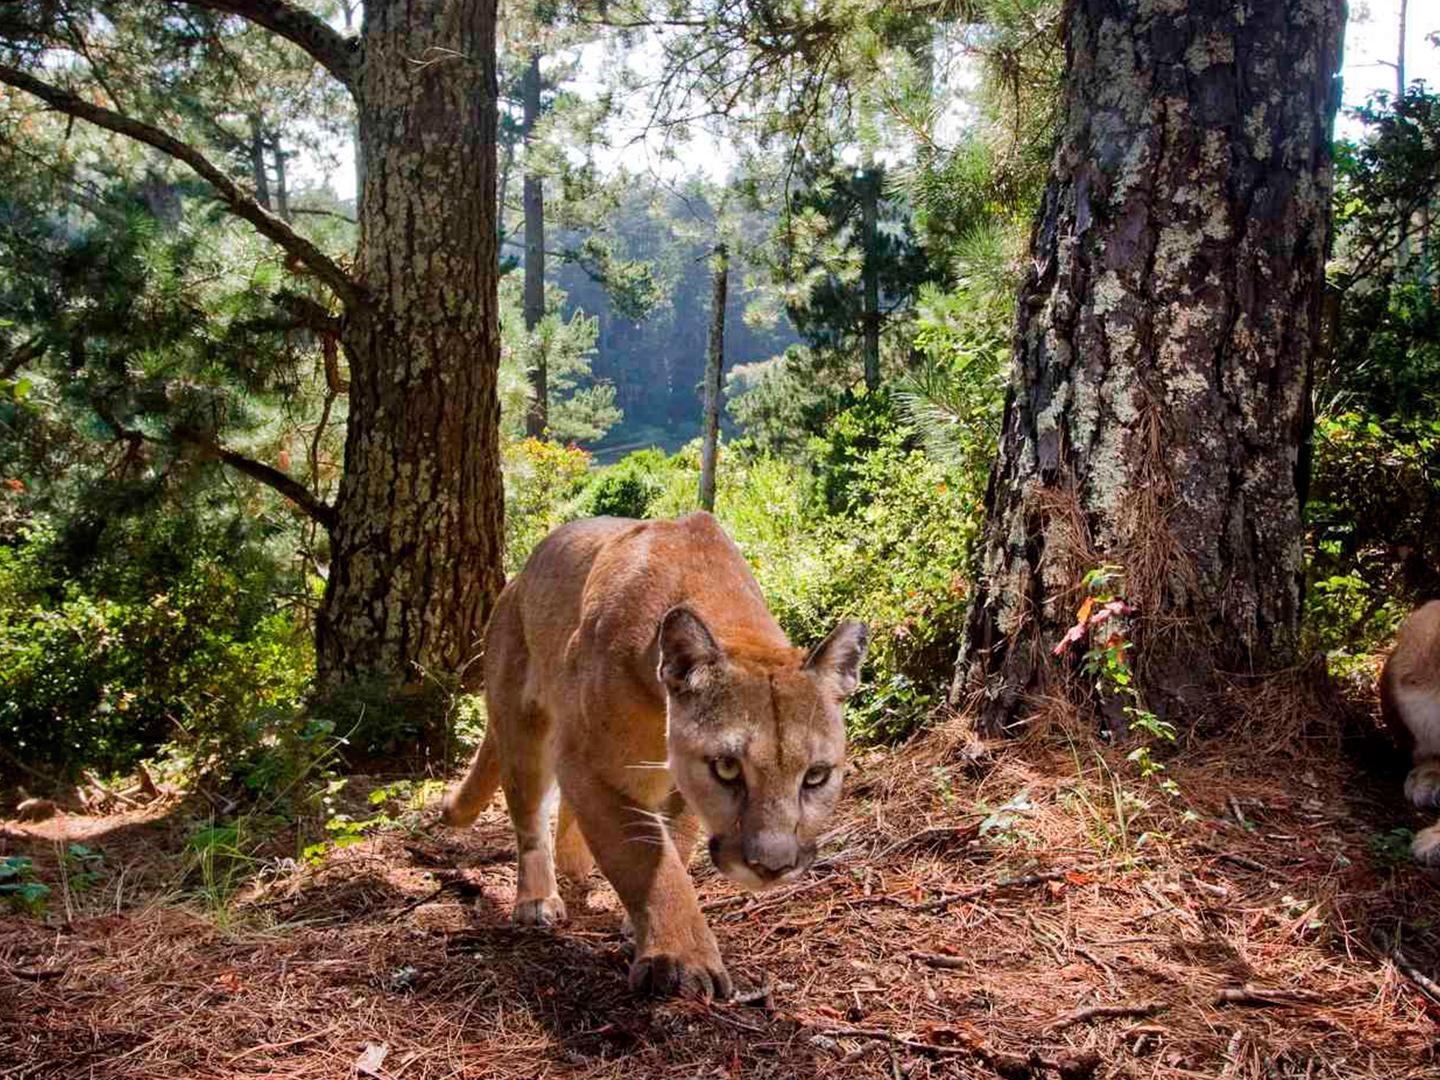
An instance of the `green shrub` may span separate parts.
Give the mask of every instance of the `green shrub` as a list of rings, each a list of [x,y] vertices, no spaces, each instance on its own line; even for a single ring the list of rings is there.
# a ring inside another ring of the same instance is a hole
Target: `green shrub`
[[[25,765],[62,777],[74,776],[83,766],[108,771],[125,769],[170,742],[198,768],[232,773],[241,765],[243,749],[263,746],[271,725],[294,716],[314,668],[309,632],[270,603],[271,583],[266,572],[216,552],[200,551],[159,592],[108,596],[88,591],[83,581],[50,579],[46,573],[51,537],[39,531],[19,547],[0,547],[0,741]]]
[[[1306,508],[1308,549],[1305,624],[1306,643],[1311,650],[1326,652],[1342,670],[1353,656],[1362,658],[1383,648],[1405,614],[1419,601],[1440,594],[1440,546],[1434,523],[1440,516],[1440,420],[1378,421],[1352,411],[1319,420],[1315,435],[1315,460],[1311,496]]]
[[[506,547],[505,561],[507,574],[518,573],[536,544],[558,525],[585,514],[578,501],[586,496],[590,473],[590,455],[580,448],[534,438],[524,438],[508,443],[505,448],[504,475],[506,500],[505,515]]]
[[[611,516],[637,518],[652,516],[651,507],[664,491],[668,462],[665,453],[656,447],[630,453],[619,462],[598,473],[588,488],[584,505],[584,516]]]

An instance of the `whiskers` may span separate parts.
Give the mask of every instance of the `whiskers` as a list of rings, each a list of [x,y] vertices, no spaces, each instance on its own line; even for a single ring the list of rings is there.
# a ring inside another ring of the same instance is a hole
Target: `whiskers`
[[[624,767],[628,769],[645,770],[669,770],[669,765],[667,761],[641,761],[643,762],[629,763]]]
[[[674,826],[674,817],[661,811],[629,806],[624,810],[640,820],[627,822],[623,827],[626,837],[623,844],[639,844],[664,848],[670,841],[670,835]]]

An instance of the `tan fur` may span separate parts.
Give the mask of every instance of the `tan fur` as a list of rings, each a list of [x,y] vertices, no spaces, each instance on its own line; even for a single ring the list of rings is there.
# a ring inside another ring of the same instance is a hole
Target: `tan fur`
[[[1412,754],[1413,767],[1405,782],[1405,794],[1417,807],[1440,810],[1440,601],[1431,601],[1413,612],[1399,629],[1395,646],[1383,669],[1379,685],[1382,715],[1394,734]],[[1440,824],[1422,830],[1415,838],[1412,849],[1418,863],[1440,867]]]
[[[445,801],[445,822],[468,825],[492,798],[498,775],[516,834],[519,869],[514,920],[520,924],[551,925],[566,917],[553,869],[583,877],[596,860],[624,904],[637,941],[630,984],[643,991],[728,996],[731,984],[685,868],[703,828],[717,869],[750,888],[794,878],[814,860],[815,844],[839,797],[845,747],[841,702],[854,688],[868,633],[860,623],[844,622],[809,655],[791,646],[769,612],[746,562],[710,515],[698,512],[669,522],[603,518],[571,523],[549,535],[498,599],[487,633],[484,668],[489,728],[469,773]],[[557,838],[552,848],[548,817],[562,791]]]

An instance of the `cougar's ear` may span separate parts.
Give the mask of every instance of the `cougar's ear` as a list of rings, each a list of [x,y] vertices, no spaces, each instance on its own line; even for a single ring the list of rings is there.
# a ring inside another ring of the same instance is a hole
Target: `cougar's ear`
[[[868,647],[870,632],[867,624],[849,619],[841,621],[821,643],[813,649],[804,664],[804,669],[829,686],[838,698],[843,700],[852,694],[858,685],[860,669]]]
[[[702,619],[690,607],[678,606],[666,612],[661,621],[658,633],[660,662],[657,675],[670,692],[678,694],[700,690],[709,682],[723,656],[722,651]]]

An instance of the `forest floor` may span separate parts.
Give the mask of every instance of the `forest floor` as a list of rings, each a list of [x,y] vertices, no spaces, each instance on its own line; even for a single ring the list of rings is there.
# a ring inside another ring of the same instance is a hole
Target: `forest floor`
[[[106,875],[86,892],[58,889],[45,918],[0,918],[0,1080],[225,1078],[666,1077],[1199,1077],[1241,1080],[1440,1077],[1440,989],[1426,981],[1440,977],[1440,875],[1410,866],[1402,832],[1420,823],[1400,801],[1398,772],[1359,768],[1374,747],[1311,715],[1313,701],[1261,692],[1249,699],[1234,739],[1182,748],[1166,762],[1180,794],[1168,797],[1119,752],[1052,730],[983,754],[955,723],[895,751],[860,756],[841,816],[808,880],[766,894],[740,894],[696,863],[703,901],[744,1001],[722,1004],[636,1001],[626,990],[626,954],[615,897],[599,878],[567,895],[573,922],[557,933],[510,928],[513,842],[499,802],[472,831],[447,831],[427,819],[328,854],[318,866],[280,862],[218,904],[193,900],[196,884],[216,884],[185,851],[204,818],[177,801],[104,817],[69,816],[0,828],[0,855],[30,854],[41,877],[55,881],[67,843],[101,853]]]

